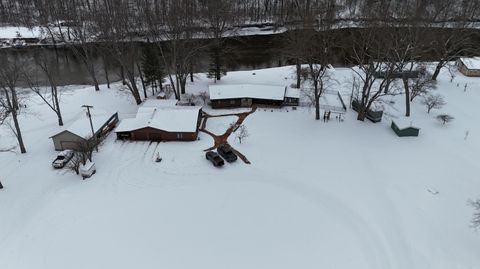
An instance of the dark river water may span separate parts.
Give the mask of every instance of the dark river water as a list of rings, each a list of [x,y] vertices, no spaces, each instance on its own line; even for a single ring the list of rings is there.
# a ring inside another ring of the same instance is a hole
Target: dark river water
[[[278,35],[262,35],[237,38],[225,41],[228,45],[224,59],[225,67],[226,71],[247,70],[282,66],[289,64],[287,60],[281,53],[281,37]],[[30,76],[43,85],[47,84],[46,78],[35,63],[35,57],[41,57],[50,61],[56,61],[58,53],[58,67],[57,83],[60,85],[83,84],[92,84],[92,80],[83,64],[70,49],[60,48],[56,50],[52,48],[43,48],[31,46],[26,48],[18,49],[11,48],[7,49],[2,49],[10,58],[14,57],[24,65]],[[94,59],[97,76],[99,83],[106,83],[106,75],[102,55],[98,53]],[[201,53],[196,60],[194,73],[203,72],[207,72],[209,64],[210,58],[208,53]],[[109,65],[107,69],[110,81],[116,81],[120,80],[120,73],[118,69],[115,65]]]

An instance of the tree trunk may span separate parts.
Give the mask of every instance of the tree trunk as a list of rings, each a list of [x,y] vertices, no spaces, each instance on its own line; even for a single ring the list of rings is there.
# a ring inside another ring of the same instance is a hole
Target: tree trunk
[[[94,84],[95,90],[96,91],[100,91],[98,80],[97,80],[95,72],[95,68],[92,63],[92,65],[87,66],[88,70]]]
[[[364,121],[366,117],[366,109],[363,105],[359,107],[358,110],[357,120],[362,121]]]
[[[16,99],[16,95],[15,90],[14,88],[10,89],[10,93],[5,89],[5,93],[7,104],[11,112],[14,123],[15,131],[14,130],[15,135],[17,138],[20,149],[22,154],[26,153],[25,145],[24,144],[22,135],[17,116],[17,111],[14,107],[14,102],[12,101]],[[11,93],[11,101],[10,98],[9,94],[10,95]]]
[[[180,83],[181,93],[184,94],[186,93],[186,82],[187,78],[186,77],[184,78],[180,78]]]
[[[315,97],[315,118],[316,120],[320,120],[320,104],[319,102],[320,96],[318,88],[318,83],[316,82],[314,82],[315,92],[314,91]]]
[[[13,109],[17,111],[19,110],[19,107],[18,98],[14,90],[11,90],[12,94],[12,101]]]
[[[55,85],[53,89],[54,93],[54,95],[55,109],[56,107],[55,111],[57,115],[58,118],[58,122],[59,126],[63,126],[64,125],[59,102],[58,97],[58,90],[56,86]]]
[[[24,144],[22,135],[20,127],[17,116],[17,112],[16,111],[12,111],[12,116],[14,123],[15,131],[15,135],[17,138],[21,153],[23,154],[26,153],[26,149]]]
[[[405,90],[405,99],[406,111],[405,116],[408,117],[410,116],[410,91],[408,83],[408,79],[406,78],[402,78]]]
[[[439,74],[444,64],[444,61],[440,61],[437,65],[434,72],[432,76],[432,80],[436,81]]]
[[[126,84],[132,89],[130,89],[137,105],[140,105],[142,102],[139,91],[138,92],[138,87],[134,83],[132,84]]]
[[[140,66],[137,61],[137,67],[141,81],[144,94],[145,99],[147,99],[147,92],[145,82],[142,71]]]
[[[104,56],[103,61],[104,71],[107,84],[107,88],[111,89],[110,88],[110,81],[109,76],[108,65]]]
[[[219,47],[216,47],[215,50],[215,57],[214,55],[215,61],[215,72],[216,80],[221,80],[221,69],[220,58]]]
[[[99,84],[97,79],[95,75],[93,75],[92,78],[94,83],[95,91],[100,91]]]
[[[137,105],[141,104],[142,102],[138,88],[136,84],[135,75],[133,69],[133,73],[130,71],[128,71],[127,76],[128,74],[128,79],[129,83],[128,84],[126,80],[125,83],[126,83],[134,98]]]
[[[298,57],[296,60],[296,78],[297,76],[296,88],[300,88],[301,80],[301,67],[300,60]]]

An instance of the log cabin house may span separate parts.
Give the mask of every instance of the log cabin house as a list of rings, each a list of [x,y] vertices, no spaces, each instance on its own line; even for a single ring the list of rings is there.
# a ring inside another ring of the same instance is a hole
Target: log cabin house
[[[259,106],[269,106],[280,107],[286,105],[298,105],[300,95],[299,90],[281,86],[264,85],[254,84],[233,84],[229,85],[210,85],[209,90],[210,100],[212,108],[233,108]]]
[[[180,106],[170,105],[161,101],[167,100],[149,100],[139,108],[135,118],[123,119],[115,130],[118,139],[122,139],[146,141],[193,141],[197,139],[199,126],[201,121],[201,106]]]

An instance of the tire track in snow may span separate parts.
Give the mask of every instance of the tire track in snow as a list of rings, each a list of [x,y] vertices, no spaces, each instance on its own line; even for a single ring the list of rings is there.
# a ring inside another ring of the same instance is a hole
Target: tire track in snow
[[[376,233],[369,223],[361,216],[346,204],[338,199],[320,190],[318,186],[304,182],[291,180],[285,177],[278,177],[278,175],[273,175],[268,172],[257,169],[259,172],[257,177],[251,177],[242,179],[275,186],[296,194],[303,198],[316,204],[323,209],[328,209],[328,212],[335,212],[334,217],[340,220],[343,225],[350,227],[352,232],[359,238],[358,242],[363,245],[362,251],[367,260],[371,263],[369,268],[377,268],[381,269],[388,268],[394,268],[387,257],[391,257],[390,253],[385,250],[389,248],[383,244],[381,236]],[[265,178],[266,174],[271,176]]]

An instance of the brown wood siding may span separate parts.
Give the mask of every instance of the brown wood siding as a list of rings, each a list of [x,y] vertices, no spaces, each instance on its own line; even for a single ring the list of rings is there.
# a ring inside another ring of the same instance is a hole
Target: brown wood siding
[[[241,98],[237,99],[226,99],[212,100],[211,103],[212,108],[216,109],[225,108],[251,107],[251,106],[255,105],[256,106],[272,106],[279,107],[283,106],[284,102],[283,100],[276,100],[260,99]],[[248,104],[248,106],[246,106],[242,105],[242,99],[248,99],[248,102],[243,102],[243,104],[249,103]]]
[[[268,106],[272,106],[279,107],[283,106],[284,101],[282,100],[276,100],[258,99],[252,99],[252,101],[253,105]]]
[[[232,108],[241,107],[242,103],[241,104],[241,99],[222,99],[220,100],[211,100],[211,104],[212,108],[216,109],[221,108]]]
[[[149,127],[140,129],[131,132],[131,140],[156,141],[193,141],[197,139],[198,132],[168,132],[161,130]]]
[[[466,76],[471,77],[480,77],[480,70],[478,69],[468,69],[462,61],[460,59],[459,64],[459,71]]]
[[[142,141],[193,141],[197,139],[198,135],[198,130],[201,123],[201,109],[198,114],[196,128],[196,132],[169,132],[162,130],[149,127],[139,129],[128,132],[123,132],[117,133],[117,139],[126,139]]]

